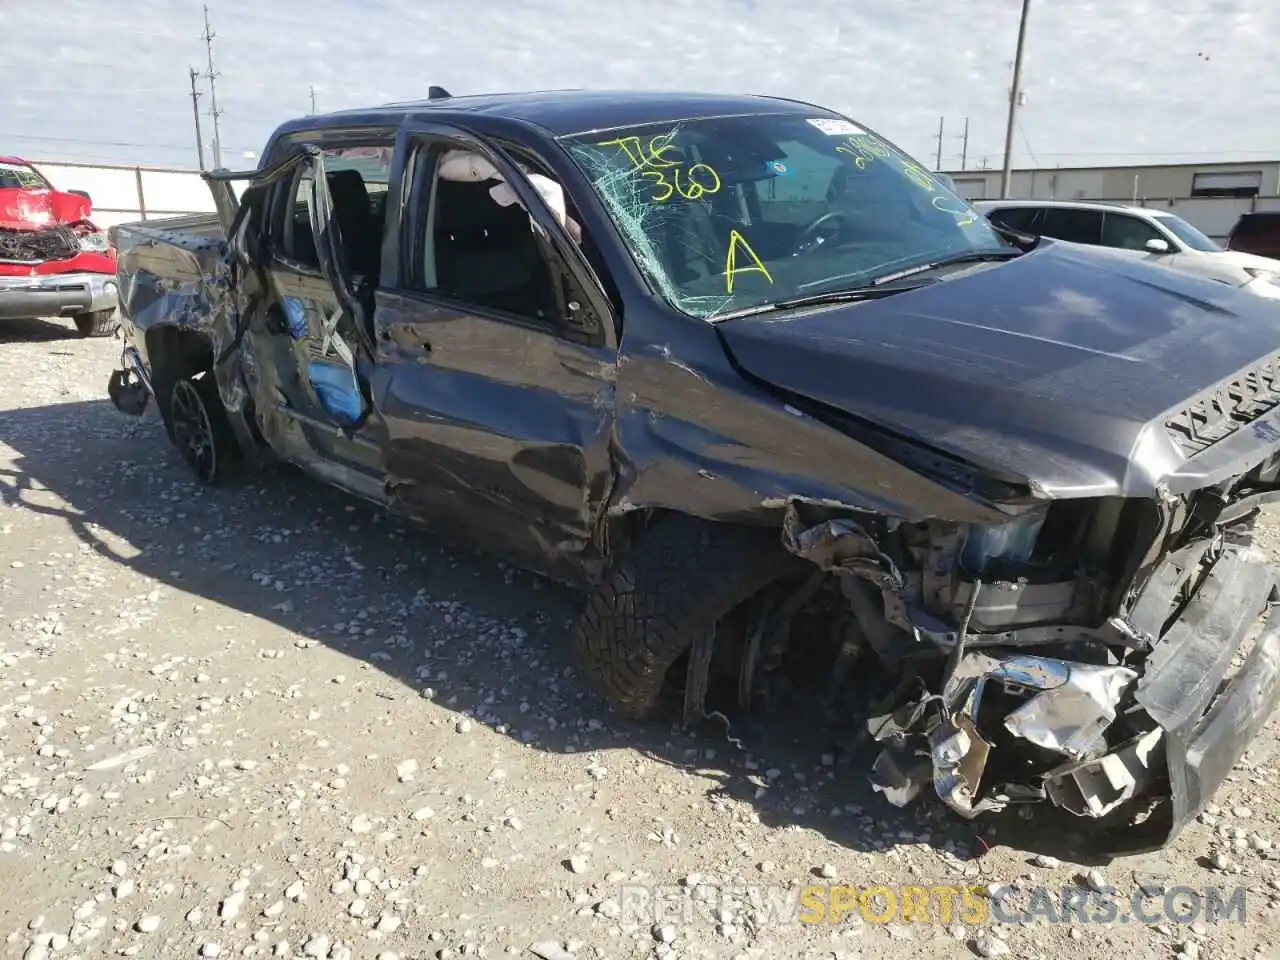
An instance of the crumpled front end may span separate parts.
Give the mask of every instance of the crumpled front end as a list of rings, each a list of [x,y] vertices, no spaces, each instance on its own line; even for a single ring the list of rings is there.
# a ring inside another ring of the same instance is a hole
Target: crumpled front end
[[[904,806],[929,790],[966,819],[1028,803],[1047,803],[1098,823],[1099,844],[1116,853],[1155,849],[1169,842],[1206,803],[1267,721],[1280,698],[1280,623],[1267,620],[1280,579],[1251,540],[1260,505],[1276,496],[1275,457],[1245,476],[1181,499],[1098,498],[1033,507],[1001,527],[983,528],[936,521],[915,525],[881,518],[812,517],[790,509],[784,539],[790,550],[837,574],[863,643],[902,677],[894,696],[873,708],[867,730],[881,747],[870,777],[889,802]]]

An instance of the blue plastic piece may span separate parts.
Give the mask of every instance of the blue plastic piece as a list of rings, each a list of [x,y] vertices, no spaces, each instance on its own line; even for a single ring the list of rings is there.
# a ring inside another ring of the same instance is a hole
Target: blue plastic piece
[[[289,334],[295,341],[300,339],[307,334],[308,330],[305,304],[300,300],[293,297],[283,297],[282,302]]]
[[[350,369],[341,364],[314,360],[308,366],[308,378],[324,410],[338,422],[348,424],[357,422],[365,411],[365,400],[357,382]]]

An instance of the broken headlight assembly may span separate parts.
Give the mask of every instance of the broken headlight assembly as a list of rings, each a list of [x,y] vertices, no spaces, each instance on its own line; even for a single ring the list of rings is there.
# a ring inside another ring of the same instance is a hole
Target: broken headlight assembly
[[[1132,712],[1134,686],[1141,672],[1130,651],[1107,642],[1124,639],[1107,624],[1122,590],[1126,558],[1134,546],[1144,505],[1136,500],[1102,499],[1058,502],[996,525],[935,527],[922,565],[919,622],[934,618],[934,629],[922,631],[936,644],[939,656],[915,700],[870,721],[870,732],[884,747],[873,769],[872,784],[892,802],[905,805],[929,782],[942,800],[966,818],[1000,810],[1013,803],[1047,800],[1080,816],[1103,817],[1141,792],[1161,740],[1158,726]]]
[[[86,224],[77,230],[77,241],[81,250],[85,252],[98,253],[106,253],[109,248],[109,239],[107,231],[99,229],[91,224]]]

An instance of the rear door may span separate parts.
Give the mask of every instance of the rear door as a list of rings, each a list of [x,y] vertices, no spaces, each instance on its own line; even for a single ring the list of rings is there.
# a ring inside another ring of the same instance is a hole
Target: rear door
[[[574,239],[577,221],[569,199],[566,222],[547,199],[558,185],[549,178],[535,186],[507,154],[468,131],[436,124],[410,124],[402,128],[397,150],[403,168],[392,203],[401,216],[395,279],[379,291],[375,316],[378,363],[374,390],[384,428],[388,480],[396,504],[407,512],[444,518],[463,528],[479,545],[519,554],[527,563],[553,574],[575,577],[598,560],[601,513],[613,477],[609,455],[617,349],[613,310],[582,250],[590,238]]]
[[[244,273],[239,342],[253,361],[244,365],[260,428],[276,452],[361,493],[372,494],[381,488],[381,444],[370,436],[372,406],[368,379],[373,361],[370,279],[352,266],[363,266],[370,245],[376,258],[382,237],[356,236],[351,211],[360,205],[348,196],[335,198],[332,186],[343,181],[344,170],[329,170],[331,152],[303,142],[292,157],[253,182],[237,205],[226,189],[214,191],[222,220],[232,219],[232,244]]]

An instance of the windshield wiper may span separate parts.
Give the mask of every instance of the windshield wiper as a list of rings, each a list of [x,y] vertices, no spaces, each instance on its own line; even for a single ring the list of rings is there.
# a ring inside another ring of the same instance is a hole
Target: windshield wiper
[[[920,288],[939,281],[927,280],[928,281],[897,285],[866,283],[857,286],[780,300],[768,305],[775,309],[786,309],[815,304],[854,302],[880,298]]]
[[[873,287],[950,266],[971,263],[1008,260],[1024,255],[1022,250],[1002,250],[998,251],[970,252],[958,254],[938,260],[889,273],[868,282]]]
[[[876,286],[866,283],[810,295],[779,300],[707,317],[709,321],[716,322],[811,305],[856,302],[881,298],[931,285],[939,280],[926,280],[909,284]]]

